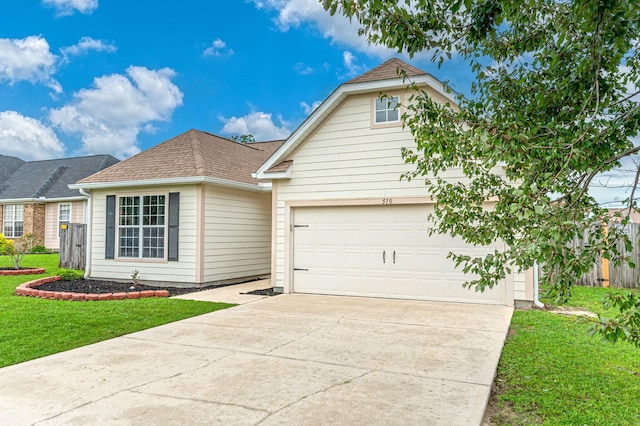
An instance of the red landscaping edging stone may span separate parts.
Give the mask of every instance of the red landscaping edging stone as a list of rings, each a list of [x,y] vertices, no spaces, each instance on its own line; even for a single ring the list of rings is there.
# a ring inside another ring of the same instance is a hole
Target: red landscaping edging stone
[[[95,294],[77,293],[53,291],[38,290],[38,286],[63,279],[59,276],[54,276],[37,279],[20,285],[16,289],[15,294],[21,296],[36,297],[46,299],[81,301],[97,301],[114,300],[133,299],[153,297],[169,297],[169,290],[152,290],[125,292]]]
[[[9,270],[0,270],[0,275],[22,275],[37,274],[41,274],[45,272],[45,268],[33,268],[31,269]]]

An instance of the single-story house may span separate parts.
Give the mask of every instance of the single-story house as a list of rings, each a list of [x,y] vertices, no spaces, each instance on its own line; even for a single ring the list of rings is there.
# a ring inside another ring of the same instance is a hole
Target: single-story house
[[[481,293],[461,287],[468,279],[447,256],[450,251],[479,255],[503,245],[498,241],[491,247],[468,246],[460,239],[438,234],[429,237],[427,217],[434,207],[421,179],[400,181],[401,174],[413,168],[401,158],[401,148],[415,146],[410,131],[403,126],[397,103],[402,104],[408,100],[407,83],[398,73],[399,68],[416,84],[439,102],[456,105],[452,95],[443,89],[443,84],[427,73],[397,59],[391,60],[341,85],[299,126],[279,149],[257,170],[256,178],[272,181],[274,250],[272,257],[272,283],[286,292],[365,296],[513,305],[517,301],[533,301],[533,280],[530,274],[510,274],[500,285]],[[449,179],[463,178],[463,174],[450,169]],[[381,92],[391,97],[380,100]]]
[[[273,285],[284,292],[366,296],[511,305],[521,301],[529,304],[535,298],[532,274],[511,274],[498,286],[481,294],[461,286],[468,279],[446,256],[451,251],[481,254],[503,244],[497,241],[493,247],[475,247],[445,235],[429,236],[427,217],[434,205],[421,180],[400,181],[401,174],[412,169],[401,158],[401,148],[415,145],[409,130],[404,128],[396,104],[407,101],[406,81],[397,75],[399,69],[439,102],[456,104],[436,78],[395,58],[339,86],[285,141],[242,144],[193,129],[71,186],[91,193],[88,274],[92,278],[127,280],[136,269],[144,281],[197,285],[270,273]],[[450,179],[463,178],[462,174],[451,169]],[[381,101],[380,94],[385,93],[391,97]]]
[[[197,130],[190,130],[80,181],[71,186],[90,193],[87,266],[87,275],[93,279],[129,280],[135,270],[143,283],[171,283],[181,285],[203,285],[270,274],[271,244],[271,185],[258,180],[251,175],[284,141],[241,143]]]
[[[119,160],[109,155],[100,155],[27,162],[15,157],[0,155],[0,222],[2,226],[0,232],[10,239],[18,238],[25,234],[33,234],[42,246],[58,251],[60,226],[66,223],[84,223],[86,199],[77,189],[70,189],[68,185],[117,163]]]

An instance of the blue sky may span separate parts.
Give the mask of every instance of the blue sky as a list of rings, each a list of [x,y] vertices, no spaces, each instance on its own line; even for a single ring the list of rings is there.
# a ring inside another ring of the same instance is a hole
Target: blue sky
[[[340,84],[398,54],[383,47],[370,45],[357,34],[357,25],[340,16],[329,16],[316,0],[155,1],[143,0],[22,0],[0,2],[0,153],[30,160],[108,153],[122,159],[193,128],[225,136],[252,134],[260,141],[285,138]],[[405,60],[449,83],[459,92],[468,94],[471,83],[469,67],[455,58],[439,69],[424,57]],[[613,198],[613,193],[607,189],[600,198]]]
[[[340,84],[396,55],[391,50],[369,45],[357,33],[357,27],[341,16],[329,16],[316,0],[284,0],[212,2],[188,0],[177,1],[85,0],[22,0],[0,4],[0,152],[29,160],[102,153],[108,153],[124,158],[192,128],[227,136],[251,133],[259,140],[283,139],[302,122],[312,109]],[[442,79],[450,79],[458,90],[468,90],[470,82],[467,75],[449,74],[420,59],[411,62]]]

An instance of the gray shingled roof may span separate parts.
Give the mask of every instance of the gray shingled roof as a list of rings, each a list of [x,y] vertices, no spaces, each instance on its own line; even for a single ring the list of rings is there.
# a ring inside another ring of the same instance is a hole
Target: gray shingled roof
[[[0,184],[6,180],[15,170],[25,163],[24,161],[16,157],[0,155]]]
[[[39,198],[43,197],[49,199],[76,197],[80,195],[79,190],[71,190],[67,186],[119,162],[119,160],[110,155],[95,155],[93,156],[27,162],[20,160],[21,164],[10,173],[8,177],[0,180],[0,200]],[[3,164],[4,158],[0,158],[0,165]]]

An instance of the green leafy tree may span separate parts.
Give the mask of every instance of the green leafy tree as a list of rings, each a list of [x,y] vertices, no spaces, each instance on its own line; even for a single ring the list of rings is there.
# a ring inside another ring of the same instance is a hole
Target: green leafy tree
[[[8,240],[0,233],[0,254],[10,256],[14,264],[14,269],[20,269],[20,264],[26,254],[30,253],[32,249],[39,241],[31,234],[28,233],[15,240]]]
[[[627,261],[615,249],[618,238],[631,245],[619,228],[604,229],[610,214],[589,194],[589,187],[601,173],[611,171],[640,150],[632,141],[640,132],[639,88],[640,84],[640,2],[628,0],[481,0],[323,0],[324,7],[332,13],[340,13],[360,23],[361,31],[371,42],[385,45],[410,55],[427,53],[438,65],[454,57],[468,62],[475,77],[469,98],[459,97],[457,109],[434,101],[415,86],[402,119],[415,137],[416,148],[403,150],[404,161],[415,165],[415,171],[404,176],[407,180],[426,176],[426,188],[436,198],[434,230],[459,236],[469,243],[484,245],[499,238],[507,243],[507,249],[480,258],[451,254],[459,266],[478,277],[466,284],[481,290],[495,286],[508,272],[528,270],[537,261],[543,269],[542,283],[559,302],[566,301],[576,280],[593,266],[595,253],[601,253],[615,264]],[[639,346],[637,334],[640,324],[640,312],[629,303],[618,303],[622,314],[616,321],[603,319],[593,327],[609,340],[626,339]],[[444,173],[451,169],[460,169],[466,178],[450,182]],[[634,190],[626,201],[630,209],[635,207]]]
[[[231,136],[231,138],[230,139],[240,143],[246,143],[255,142],[255,138],[254,135],[250,134],[246,134],[244,135],[237,135]]]

